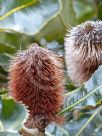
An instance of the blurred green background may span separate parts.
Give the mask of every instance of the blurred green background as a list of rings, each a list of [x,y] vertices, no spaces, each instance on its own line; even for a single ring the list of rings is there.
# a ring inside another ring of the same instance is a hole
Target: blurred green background
[[[0,0],[0,136],[19,136],[17,131],[22,125],[23,120],[26,118],[27,114],[26,108],[22,105],[15,103],[8,93],[10,91],[7,89],[8,73],[8,69],[10,58],[18,51],[26,49],[30,46],[31,43],[36,42],[41,46],[49,49],[54,51],[60,55],[64,58],[64,39],[65,35],[70,28],[76,25],[84,22],[87,20],[102,20],[102,0]],[[65,103],[63,109],[60,113],[65,115],[66,121],[64,125],[60,126],[53,123],[49,125],[46,129],[46,135],[51,136],[102,136],[102,113],[101,109],[102,99],[102,91],[101,87],[102,75],[102,68],[100,67],[94,74],[91,79],[81,86],[77,88],[70,80],[66,75],[66,69],[65,72],[65,92],[68,94],[65,94]]]

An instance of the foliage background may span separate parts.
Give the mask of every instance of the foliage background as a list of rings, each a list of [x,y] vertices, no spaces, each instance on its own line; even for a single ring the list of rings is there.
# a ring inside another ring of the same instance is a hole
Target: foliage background
[[[102,20],[102,0],[22,0],[0,0],[0,136],[19,136],[18,131],[17,131],[22,125],[23,120],[26,118],[27,114],[26,108],[22,105],[15,103],[9,95],[9,91],[7,88],[7,81],[9,61],[12,56],[18,51],[28,48],[31,43],[35,42],[39,43],[39,45],[54,51],[60,55],[64,58],[64,40],[65,34],[70,28],[87,20]],[[101,87],[102,75],[102,67],[100,66],[98,70],[92,75],[91,79],[81,86],[77,88],[70,80],[66,75],[66,69],[65,72],[65,88],[66,86],[65,95],[65,103],[63,109],[60,113],[65,115],[66,121],[63,126],[59,126],[53,123],[49,125],[46,129],[46,135],[51,136],[102,136],[102,113],[101,109],[102,99],[102,91]]]

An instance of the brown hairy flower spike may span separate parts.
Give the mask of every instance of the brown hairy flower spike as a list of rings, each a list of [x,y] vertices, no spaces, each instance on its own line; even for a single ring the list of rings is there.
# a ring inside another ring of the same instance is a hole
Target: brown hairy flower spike
[[[17,53],[17,55],[11,62],[9,79],[10,79],[9,83],[9,87],[11,91],[11,94],[16,101],[20,101],[26,105],[27,106],[30,113],[30,116],[28,120],[30,120],[31,124],[27,123],[25,123],[27,127],[34,127],[34,126],[40,130],[42,130],[52,121],[57,123],[62,121],[64,119],[60,116],[56,115],[56,113],[60,111],[63,103],[63,89],[64,91],[63,82],[63,76],[62,67],[60,63],[57,59],[56,55],[50,51],[46,49],[40,47],[36,44],[33,44],[29,49],[21,52]]]
[[[67,35],[65,39],[65,48],[66,54],[65,54],[67,69],[68,69],[68,73],[71,79],[72,80],[76,83],[82,83],[88,80],[98,67],[98,66],[102,64],[102,21],[86,21],[86,22],[71,29],[71,30]]]

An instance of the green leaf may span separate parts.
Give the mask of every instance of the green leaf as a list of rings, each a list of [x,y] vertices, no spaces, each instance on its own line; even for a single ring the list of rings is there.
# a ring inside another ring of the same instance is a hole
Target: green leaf
[[[8,93],[8,90],[6,88],[2,88],[0,91],[0,95],[2,95]]]
[[[7,75],[7,71],[0,65],[0,73],[5,74],[3,75]]]
[[[102,106],[99,107],[99,108],[95,110],[95,111],[88,120],[79,131],[75,136],[80,136],[81,134],[88,125],[98,113],[101,109],[102,111]]]
[[[77,22],[74,10],[73,9],[72,1],[70,0],[61,0],[61,3],[60,12],[57,14],[47,23],[46,24],[41,30],[39,34],[38,32],[36,36],[37,39],[41,39],[43,37],[50,41],[52,40],[56,40],[57,38],[57,40],[65,36],[66,30],[67,29],[72,26],[74,26]],[[68,17],[72,16],[71,17],[71,18]]]
[[[96,73],[93,73],[92,77],[86,82],[85,87],[87,90],[89,92],[99,86],[102,85],[102,66],[98,66],[100,67],[94,72]],[[93,98],[98,100],[102,98],[102,88],[98,89],[94,96],[95,97]]]
[[[28,36],[24,34],[22,34],[15,32],[3,32],[1,33],[0,34],[0,43],[2,43],[0,46],[0,73],[3,73],[5,75],[4,71],[7,73],[6,71],[8,70],[9,60],[10,60],[12,56],[11,55],[20,50],[26,49],[28,45],[29,46],[33,41],[33,37],[32,36]]]
[[[48,125],[45,131],[45,134],[48,136],[69,136],[68,131],[64,130],[61,126],[54,124],[56,123],[52,123]]]
[[[3,52],[7,53],[11,53],[10,54],[15,52],[15,47],[11,45],[2,43],[0,43],[0,53],[5,53]]]
[[[55,14],[56,13],[60,10],[60,0],[50,0],[52,1],[46,0],[22,0],[24,1],[18,0],[16,3],[15,0],[5,0],[7,1],[1,0],[0,3],[1,6],[0,11],[1,15],[7,16],[5,17],[1,17],[0,26],[1,29],[5,29],[4,28],[9,30],[11,29],[17,31],[21,33],[25,33],[28,34],[33,35],[40,31],[40,29],[44,27],[45,25]],[[4,14],[8,12],[9,12],[8,15],[6,15]],[[27,4],[26,5],[26,6],[23,5]],[[23,8],[20,7],[24,6],[23,7]],[[51,10],[50,11],[50,12],[47,11]],[[15,12],[12,12],[13,11]]]
[[[57,114],[61,114],[66,113],[66,112],[74,107],[87,99],[89,98],[87,97],[89,97],[95,93],[97,91],[102,88],[102,85],[99,86],[93,90],[89,93],[85,95],[80,99],[75,102],[72,103],[74,104],[72,104],[66,108],[64,109],[60,112]],[[75,90],[74,92],[76,92]]]
[[[76,89],[75,85],[71,82],[68,81],[66,84],[66,89],[69,91],[74,91],[72,90]]]
[[[3,131],[4,132],[0,132],[0,136],[19,136],[21,135],[15,132]]]
[[[0,120],[0,131],[3,131],[4,130],[2,122]]]
[[[102,19],[102,2],[101,2],[98,7],[98,17],[101,21]]]
[[[25,119],[27,116],[27,111],[25,107],[24,106],[14,102],[12,98],[3,96],[2,99],[2,107],[0,115],[0,118],[4,127],[4,130],[10,130],[8,129],[13,130],[17,130],[22,127],[22,124]]]
[[[73,7],[76,14],[76,16],[78,23],[81,23],[87,20],[93,19],[94,16],[95,18],[95,13],[96,15],[95,10],[94,1],[92,0],[88,1],[90,0],[83,0],[85,1],[79,0],[75,1],[77,0],[73,0]]]
[[[2,54],[3,53],[5,53],[7,49],[6,50],[7,46],[10,46],[8,47],[12,49],[13,48],[12,52],[8,54],[15,53],[17,51],[24,49],[28,46],[29,46],[29,44],[33,42],[34,38],[33,36],[29,36],[22,33],[20,33],[13,31],[8,31],[10,32],[3,30],[2,31],[0,34],[0,43],[2,43],[5,47],[4,52],[2,50]]]
[[[72,117],[72,120],[69,121],[65,123],[64,128],[66,130],[68,130],[69,134],[69,136],[75,136],[79,130],[83,127],[83,125],[87,122],[88,118],[87,116],[84,117],[80,119],[75,120],[74,121]],[[95,125],[92,121],[88,126],[86,130],[85,128],[85,130],[82,134],[82,135],[79,136],[91,136],[93,133],[95,129]]]
[[[10,57],[6,54],[0,54],[0,66],[2,66],[5,70],[8,66],[8,65]]]
[[[63,25],[67,28],[69,28],[71,26],[75,26],[77,23],[76,15],[73,7],[73,0],[69,0],[65,1],[67,0],[62,0],[63,9],[62,10],[59,16],[61,18]],[[70,15],[70,19],[69,17]]]

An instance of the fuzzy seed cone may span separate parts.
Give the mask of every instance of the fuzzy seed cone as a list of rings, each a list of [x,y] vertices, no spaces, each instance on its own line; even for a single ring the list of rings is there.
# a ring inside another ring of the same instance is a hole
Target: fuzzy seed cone
[[[57,59],[56,55],[46,49],[38,47],[38,45],[37,44],[33,44],[29,49],[25,51],[19,52],[15,58],[11,61],[9,79],[10,79],[9,84],[9,88],[11,92],[11,94],[16,101],[20,101],[25,104],[28,108],[30,115],[32,119],[29,120],[33,120],[32,127],[36,127],[40,129],[44,128],[52,121],[57,123],[62,121],[64,119],[60,116],[57,116],[56,113],[60,111],[63,104],[63,94],[64,90],[63,83],[63,76],[62,67],[60,63]]]
[[[102,21],[95,21],[97,22],[92,21],[88,21],[71,29],[71,31],[66,35],[65,42],[65,47],[66,55],[65,53],[66,63],[67,67],[69,76],[73,82],[74,81],[76,84],[80,84],[88,80],[92,75],[98,67],[98,66],[102,64]]]

